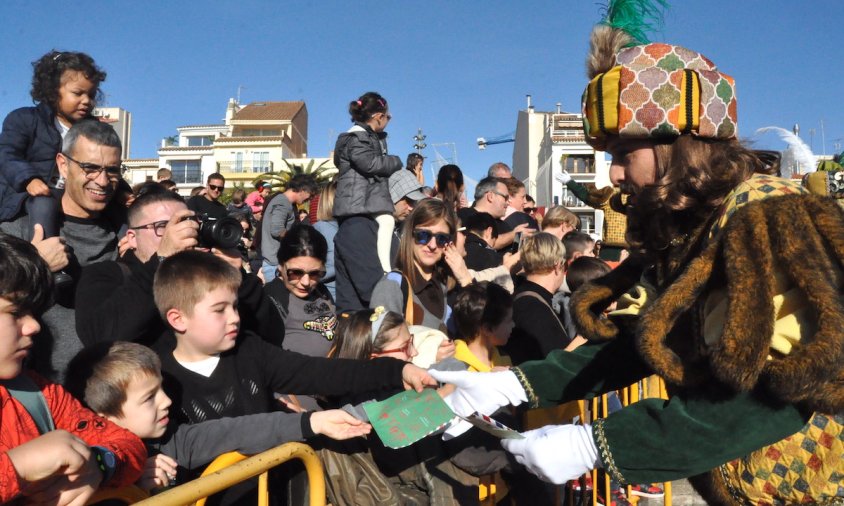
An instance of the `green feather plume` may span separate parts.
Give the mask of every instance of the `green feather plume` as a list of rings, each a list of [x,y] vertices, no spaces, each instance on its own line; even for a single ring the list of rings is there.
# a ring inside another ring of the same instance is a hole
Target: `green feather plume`
[[[647,33],[661,29],[664,11],[668,8],[668,0],[611,0],[604,8],[605,14],[600,24],[626,32],[633,40],[630,46],[650,43]]]

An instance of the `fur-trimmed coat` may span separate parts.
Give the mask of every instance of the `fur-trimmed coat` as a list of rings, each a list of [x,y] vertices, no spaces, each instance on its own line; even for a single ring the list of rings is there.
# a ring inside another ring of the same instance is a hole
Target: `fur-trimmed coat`
[[[738,504],[730,495],[719,466],[800,432],[813,412],[838,413],[844,410],[844,299],[842,293],[844,262],[844,213],[832,199],[803,194],[758,200],[736,208],[711,240],[698,241],[679,257],[692,258],[655,269],[640,257],[631,257],[612,272],[579,290],[572,298],[572,314],[582,334],[593,343],[570,353],[554,352],[544,361],[526,363],[515,369],[534,407],[575,400],[622,387],[654,372],[665,378],[671,397],[669,401],[648,398],[593,424],[594,437],[604,467],[621,482],[645,482],[671,480],[716,470],[692,480],[706,499],[715,504]],[[781,308],[774,306],[778,280],[787,279],[805,298],[800,337],[785,354],[771,347],[774,323]],[[600,318],[603,309],[639,284],[647,272],[657,289],[636,317]],[[720,332],[714,337],[706,333],[704,308],[714,292],[727,301]],[[840,463],[825,464],[834,477],[842,471]],[[709,231],[709,223],[691,236],[700,238]]]

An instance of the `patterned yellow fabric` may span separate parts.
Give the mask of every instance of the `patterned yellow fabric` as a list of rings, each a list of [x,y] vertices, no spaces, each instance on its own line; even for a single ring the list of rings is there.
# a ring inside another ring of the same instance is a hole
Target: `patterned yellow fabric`
[[[815,414],[800,432],[773,445],[760,449],[746,457],[732,461],[720,467],[719,471],[733,497],[741,504],[765,505],[817,503],[823,504],[844,503],[844,416],[830,416]]]
[[[709,240],[715,237],[725,225],[734,212],[748,203],[772,197],[796,194],[809,194],[808,190],[803,187],[799,181],[761,174],[756,174],[737,186],[726,198],[718,220],[710,231]]]
[[[756,505],[793,504],[815,501],[830,501],[834,498],[844,498],[844,419],[816,413],[802,431],[784,440],[756,451],[748,456],[725,464],[719,470],[730,492],[739,503]],[[809,303],[802,291],[780,271],[776,269],[774,303],[775,317],[774,330],[771,340],[769,361],[788,354],[802,337],[814,334],[816,330]],[[797,181],[758,174],[736,187],[727,198],[719,217],[709,234],[710,242],[717,236],[737,209],[751,202],[779,196],[809,193]],[[715,343],[722,334],[727,308],[727,299],[725,289],[711,290],[704,305],[704,339],[707,344]],[[801,477],[803,472],[810,478]]]

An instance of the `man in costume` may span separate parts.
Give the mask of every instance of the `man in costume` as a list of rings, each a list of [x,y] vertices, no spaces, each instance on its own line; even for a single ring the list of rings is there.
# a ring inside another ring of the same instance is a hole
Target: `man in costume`
[[[599,466],[621,483],[654,483],[689,477],[702,496],[712,504],[844,504],[844,308],[842,266],[844,259],[844,214],[832,199],[811,195],[797,183],[774,176],[778,166],[767,163],[737,140],[737,106],[734,81],[701,54],[679,46],[645,42],[641,18],[630,21],[629,12],[648,15],[660,10],[644,1],[611,1],[606,20],[593,30],[587,67],[591,81],[583,96],[584,123],[589,144],[612,154],[611,181],[630,197],[626,209],[631,257],[609,274],[579,291],[572,299],[573,318],[590,343],[572,352],[554,351],[543,361],[529,362],[503,373],[432,373],[439,380],[458,386],[447,400],[460,415],[478,410],[489,414],[502,405],[523,403],[542,407],[595,396],[657,373],[665,379],[671,399],[645,399],[588,425],[547,426],[503,443],[527,468],[547,481],[563,483]],[[602,320],[600,312],[616,299],[623,309]]]

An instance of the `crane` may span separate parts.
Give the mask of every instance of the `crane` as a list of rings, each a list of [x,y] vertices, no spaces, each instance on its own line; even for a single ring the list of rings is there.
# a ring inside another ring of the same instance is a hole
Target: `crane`
[[[479,150],[484,150],[489,145],[508,143],[515,141],[515,131],[499,136],[487,139],[483,137],[479,137],[477,140]]]

